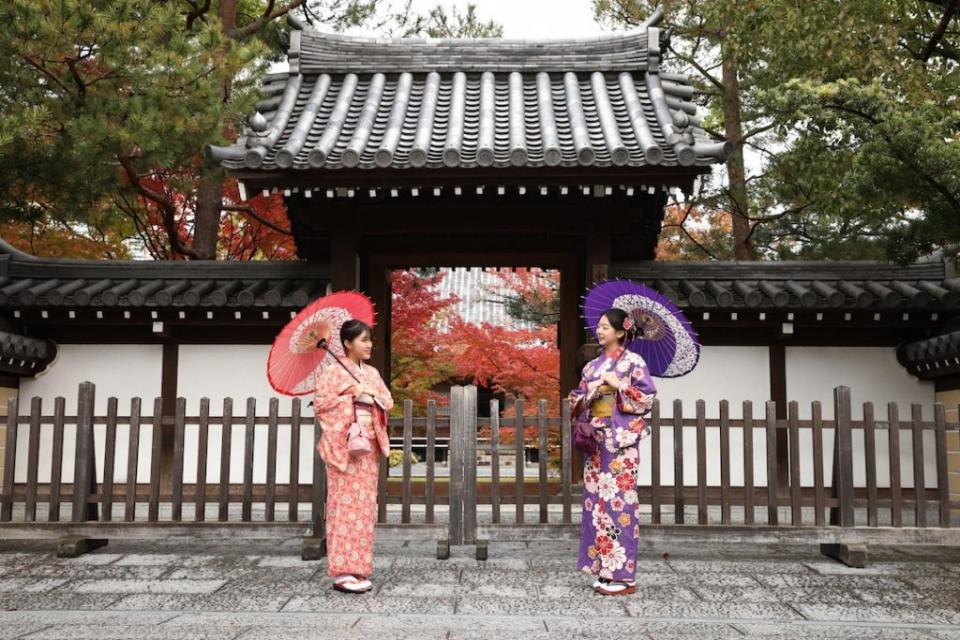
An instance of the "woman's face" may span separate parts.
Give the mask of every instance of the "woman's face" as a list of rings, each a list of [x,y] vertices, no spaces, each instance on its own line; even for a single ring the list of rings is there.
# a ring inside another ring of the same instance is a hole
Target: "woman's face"
[[[604,348],[612,344],[619,344],[620,339],[626,334],[623,330],[618,331],[614,329],[605,315],[600,318],[597,325],[596,332],[599,345]]]
[[[353,340],[349,340],[344,343],[345,354],[352,359],[366,361],[370,359],[372,351],[372,340],[369,332],[365,331]]]

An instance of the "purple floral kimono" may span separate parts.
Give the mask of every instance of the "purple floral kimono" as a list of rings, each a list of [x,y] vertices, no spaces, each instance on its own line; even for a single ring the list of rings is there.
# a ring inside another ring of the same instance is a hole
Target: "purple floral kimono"
[[[637,543],[640,531],[636,514],[638,498],[636,487],[638,474],[639,442],[650,434],[650,428],[641,416],[651,409],[656,390],[644,360],[638,354],[621,349],[610,356],[603,354],[590,362],[583,369],[580,385],[569,394],[573,414],[590,421],[597,444],[596,450],[585,462],[583,480],[583,511],[578,565],[581,570],[608,580],[630,581],[635,579]],[[613,372],[621,381],[619,388],[609,390],[614,396],[609,416],[601,416],[594,405],[596,392],[591,392],[591,384],[600,381],[606,372]]]

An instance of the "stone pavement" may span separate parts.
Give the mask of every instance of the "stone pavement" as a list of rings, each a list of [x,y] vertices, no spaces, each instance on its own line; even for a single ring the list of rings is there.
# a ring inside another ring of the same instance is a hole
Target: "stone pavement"
[[[491,543],[488,562],[472,560],[472,547],[457,547],[451,560],[436,561],[434,541],[378,540],[374,592],[360,596],[332,592],[323,561],[301,562],[298,538],[279,541],[164,542],[116,542],[78,559],[56,559],[49,544],[0,542],[0,638],[170,639],[179,638],[308,640],[312,638],[485,639],[630,638],[655,639],[710,638],[960,639],[960,548],[871,548],[868,568],[853,569],[821,556],[814,545],[761,545],[706,542],[661,542],[641,548],[637,595],[613,598],[592,594],[588,578],[574,571],[575,542],[545,540]]]

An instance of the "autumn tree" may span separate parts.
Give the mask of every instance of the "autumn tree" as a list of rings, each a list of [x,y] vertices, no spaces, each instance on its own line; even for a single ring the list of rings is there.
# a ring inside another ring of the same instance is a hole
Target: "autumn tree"
[[[450,358],[448,347],[448,336],[443,327],[454,319],[453,307],[459,302],[456,296],[441,297],[437,288],[448,273],[437,270],[397,270],[391,273],[391,362],[390,381],[397,407],[402,405],[403,400],[410,399],[420,406],[429,398],[440,399],[434,392],[434,386],[455,376],[457,372]]]
[[[710,210],[691,201],[683,203],[674,203],[666,207],[656,250],[656,259],[664,261],[679,261],[726,260],[732,259],[732,248],[729,241],[731,234],[731,220],[726,211]]]
[[[699,2],[684,0],[594,0],[595,15],[604,23],[632,28],[644,23],[649,17],[662,11],[667,17],[668,38],[666,44],[672,59],[666,62],[678,70],[691,72],[703,98],[716,98],[710,105],[713,110],[704,122],[704,128],[713,138],[731,140],[735,149],[725,163],[726,179],[698,195],[703,206],[728,212],[731,222],[733,253],[738,260],[754,259],[755,253],[751,239],[751,204],[748,192],[748,181],[743,152],[743,145],[769,128],[748,107],[749,80],[743,69],[755,63],[756,50],[743,41],[745,21],[749,20],[749,10],[744,3],[733,0],[710,0]]]

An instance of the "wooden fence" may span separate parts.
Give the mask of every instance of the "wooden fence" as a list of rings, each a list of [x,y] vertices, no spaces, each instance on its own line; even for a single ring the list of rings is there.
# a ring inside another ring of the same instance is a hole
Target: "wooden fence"
[[[282,416],[278,399],[272,399],[264,416],[251,399],[240,414],[228,398],[219,415],[211,415],[209,399],[201,399],[197,415],[187,415],[185,398],[177,398],[173,419],[163,419],[159,397],[148,414],[139,398],[132,399],[129,411],[121,415],[116,398],[107,399],[105,415],[95,415],[95,385],[82,383],[75,414],[67,414],[64,398],[56,399],[51,413],[34,397],[23,413],[16,397],[9,402],[2,492],[0,496],[0,538],[119,537],[324,536],[325,470],[313,447],[320,430],[296,398]],[[811,403],[809,419],[800,420],[799,405],[790,401],[786,418],[777,418],[777,406],[769,401],[759,417],[746,401],[738,418],[731,418],[729,402],[720,402],[718,418],[707,418],[705,402],[697,401],[691,418],[680,401],[673,403],[672,417],[661,419],[659,403],[652,410],[648,482],[638,485],[639,510],[648,531],[680,535],[725,530],[741,537],[830,541],[849,539],[853,531],[859,540],[960,544],[955,525],[960,503],[949,499],[946,432],[960,427],[946,421],[942,405],[934,405],[932,421],[923,421],[921,407],[913,404],[906,419],[892,402],[879,421],[871,404],[863,405],[863,420],[852,420],[849,388],[836,388],[833,420],[823,419],[820,403]],[[488,417],[478,417],[476,387],[453,387],[448,412],[430,401],[421,417],[407,401],[402,416],[390,420],[391,439],[404,454],[398,468],[381,467],[378,519],[383,530],[411,529],[451,544],[471,544],[481,540],[578,535],[581,487],[571,448],[570,415],[551,415],[546,401],[538,401],[535,415],[524,415],[524,402],[517,402],[515,416],[505,417],[494,399]],[[885,440],[889,457],[889,487],[878,486],[877,444]],[[909,433],[912,487],[903,482],[901,432]],[[230,477],[235,438],[241,443],[242,481]],[[782,474],[777,453],[778,433],[787,433],[787,472]],[[936,486],[925,487],[925,456],[934,456]],[[264,482],[255,482],[255,458],[266,447]],[[672,458],[674,482],[664,484],[663,451]],[[800,433],[809,433],[811,460],[801,460]],[[854,487],[854,459],[865,468],[865,485]],[[718,431],[720,449],[707,452],[707,429]],[[801,465],[813,468],[813,486],[801,486]],[[684,467],[693,458],[697,482],[684,483]],[[732,461],[742,463],[742,483],[731,483]],[[708,484],[708,465],[719,465],[720,484]],[[757,433],[762,433],[763,465],[756,464]],[[164,439],[172,434],[172,460],[163,456]],[[685,435],[694,433],[695,450],[684,450]],[[861,432],[864,446],[854,451],[853,433]],[[924,447],[924,433],[933,433],[933,452]],[[823,447],[825,433],[834,435],[832,451]],[[73,446],[72,477],[64,478],[70,466],[68,440]],[[437,461],[437,450],[448,445],[448,459]],[[737,433],[741,451],[731,449],[731,435]],[[832,460],[832,478],[825,478],[825,460]],[[42,460],[50,478],[38,478]],[[139,454],[149,441],[149,461]],[[103,453],[95,456],[95,432]],[[421,463],[412,458],[415,449],[424,455]],[[103,459],[99,482],[96,458]],[[301,463],[308,449],[309,468]],[[207,467],[219,457],[219,468]]]

